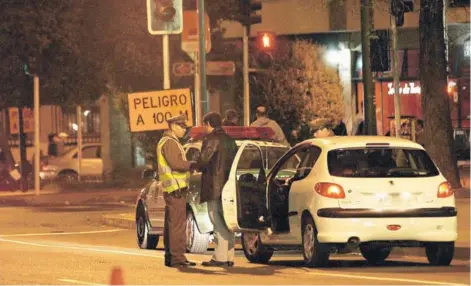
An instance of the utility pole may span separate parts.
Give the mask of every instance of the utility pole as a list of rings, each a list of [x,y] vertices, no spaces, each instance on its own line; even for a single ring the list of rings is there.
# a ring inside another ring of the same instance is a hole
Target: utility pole
[[[374,90],[371,66],[370,51],[370,37],[373,30],[373,7],[372,0],[361,0],[361,31],[362,53],[362,70],[363,76],[364,98],[364,114],[365,118],[364,122],[365,126],[364,131],[365,129],[367,135],[376,135],[376,117],[374,101]]]
[[[250,96],[249,73],[249,48],[248,43],[249,27],[244,25],[243,44],[243,88],[243,99],[244,121],[244,126],[250,126]]]
[[[35,74],[33,78],[34,82],[34,151],[35,156],[34,161],[34,176],[35,194],[39,196],[40,188],[40,178],[39,174],[40,170],[40,122],[39,124],[40,118],[40,107],[39,80],[39,76]]]
[[[199,73],[200,87],[200,92],[201,102],[203,106],[202,113],[205,114],[209,111],[209,103],[207,90],[206,75],[206,55],[205,28],[206,30],[205,23],[205,13],[204,0],[198,0],[198,24],[199,46],[199,58],[198,56],[199,63],[199,67],[198,69]],[[200,104],[199,102],[195,102],[195,104]]]
[[[398,41],[396,21],[395,17],[391,17],[391,25],[393,45],[393,74],[394,96],[394,102],[395,128],[395,136],[400,138],[400,128],[401,124],[400,119],[401,119],[400,108],[399,81],[398,57],[399,56],[398,52],[397,39]]]
[[[244,121],[244,126],[250,126],[250,94],[249,71],[250,73],[249,64],[249,45],[250,29],[251,25],[258,24],[262,22],[262,16],[256,13],[262,9],[262,4],[261,0],[240,0],[241,19],[243,24],[244,29],[243,40],[243,84],[244,88],[243,99]]]
[[[20,103],[18,106],[18,145],[20,153],[20,162],[19,162],[21,178],[20,179],[20,185],[21,191],[25,192],[28,188],[26,167],[27,162],[26,149],[25,135],[24,130],[24,123],[23,108]]]

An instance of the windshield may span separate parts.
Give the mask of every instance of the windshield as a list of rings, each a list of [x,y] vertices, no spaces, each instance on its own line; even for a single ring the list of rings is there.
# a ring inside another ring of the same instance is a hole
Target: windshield
[[[356,149],[341,149],[333,150],[328,152],[328,165],[329,173],[334,176],[345,177],[424,177],[435,176],[440,173],[430,158],[424,150],[399,148],[358,148]]]

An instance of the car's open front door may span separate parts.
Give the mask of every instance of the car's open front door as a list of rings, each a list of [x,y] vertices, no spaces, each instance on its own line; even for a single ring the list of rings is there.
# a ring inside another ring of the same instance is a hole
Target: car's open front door
[[[266,184],[266,178],[265,169],[262,152],[258,146],[249,142],[244,142],[239,149],[236,155],[230,171],[229,179],[223,189],[222,196],[222,202],[225,222],[231,231],[236,232],[262,230],[267,228],[267,223],[263,221],[263,217],[267,217]]]

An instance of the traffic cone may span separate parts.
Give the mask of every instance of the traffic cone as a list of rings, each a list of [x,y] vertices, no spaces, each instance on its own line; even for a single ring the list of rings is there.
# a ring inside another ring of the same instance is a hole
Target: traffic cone
[[[124,285],[124,282],[122,270],[120,267],[115,267],[112,269],[110,281],[110,285]]]

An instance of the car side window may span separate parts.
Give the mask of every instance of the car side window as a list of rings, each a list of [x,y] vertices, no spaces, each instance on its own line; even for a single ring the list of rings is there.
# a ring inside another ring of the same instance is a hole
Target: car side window
[[[196,161],[198,160],[200,155],[200,151],[196,148],[189,148],[186,153],[186,157],[187,161]]]
[[[93,147],[86,147],[82,149],[82,158],[85,159],[94,159],[101,158],[101,152],[100,147],[96,146],[91,146]],[[77,158],[78,156],[77,152],[73,157],[73,158]]]
[[[308,149],[304,147],[299,149],[293,153],[281,163],[281,165],[276,172],[276,178],[281,179],[292,179],[296,174],[297,169],[301,166],[302,159],[305,157],[307,150]]]
[[[299,180],[303,179],[308,176],[319,157],[321,152],[321,149],[315,146],[311,146],[306,150],[305,155],[298,167],[296,171],[296,179]]]
[[[263,183],[265,180],[265,170],[264,170],[262,154],[259,148],[253,145],[247,145],[244,149],[238,162],[237,167],[237,174],[239,182],[248,183]]]

